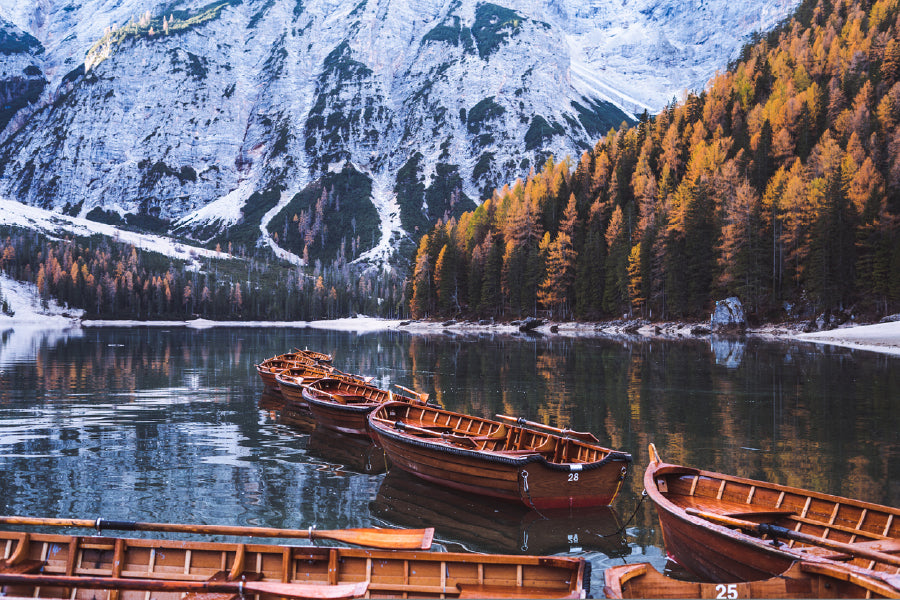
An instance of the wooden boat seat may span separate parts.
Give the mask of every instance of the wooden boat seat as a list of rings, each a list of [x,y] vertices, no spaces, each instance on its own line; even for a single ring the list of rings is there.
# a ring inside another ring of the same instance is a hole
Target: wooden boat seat
[[[472,439],[476,441],[484,441],[505,439],[508,435],[509,431],[505,424],[501,424],[499,428],[495,431],[487,435],[479,436],[474,436]]]
[[[531,586],[498,585],[456,584],[459,591],[459,598],[551,598],[560,596],[560,588],[546,588]]]

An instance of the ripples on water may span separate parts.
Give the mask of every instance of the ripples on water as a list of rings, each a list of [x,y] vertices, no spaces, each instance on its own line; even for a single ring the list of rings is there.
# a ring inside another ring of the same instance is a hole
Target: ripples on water
[[[489,552],[565,553],[584,556],[594,565],[593,593],[600,596],[602,568],[625,561],[651,560],[659,569],[666,565],[654,509],[641,503],[642,474],[650,441],[668,461],[896,505],[900,496],[898,456],[900,361],[893,357],[820,346],[726,340],[673,343],[589,339],[421,336],[390,332],[365,335],[307,330],[108,328],[66,332],[5,331],[0,338],[0,513],[36,516],[322,528],[434,525],[445,548]],[[568,515],[545,515],[435,488],[384,469],[384,457],[366,444],[313,433],[307,416],[286,413],[266,400],[253,363],[298,346],[334,353],[338,369],[372,376],[383,388],[395,383],[429,393],[448,408],[481,416],[503,413],[596,433],[604,444],[632,452],[636,465],[612,509]]]

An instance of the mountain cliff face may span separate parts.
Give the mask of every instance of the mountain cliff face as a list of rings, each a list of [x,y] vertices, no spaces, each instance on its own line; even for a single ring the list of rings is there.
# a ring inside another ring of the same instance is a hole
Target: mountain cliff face
[[[735,53],[745,39],[733,34],[765,29],[785,16],[795,1],[771,0],[750,6],[718,0],[684,3],[652,1],[505,2],[506,6],[473,0],[363,0],[354,4],[327,0],[229,0],[182,2],[0,0],[3,111],[0,115],[0,195],[91,219],[187,236],[205,243],[266,243],[287,259],[387,261],[438,219],[468,210],[498,187],[553,158],[576,157],[610,129],[646,110],[654,112],[686,88],[697,88]]]

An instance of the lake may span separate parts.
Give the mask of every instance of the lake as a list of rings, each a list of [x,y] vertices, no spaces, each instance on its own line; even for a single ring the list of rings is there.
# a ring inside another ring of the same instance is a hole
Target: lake
[[[363,334],[309,329],[132,327],[50,331],[7,330],[0,335],[0,510],[5,515],[225,524],[324,529],[379,526],[435,527],[438,544],[448,550],[585,556],[593,567],[592,594],[602,596],[602,569],[618,563],[649,561],[662,570],[667,564],[654,507],[642,498],[642,475],[652,441],[665,461],[900,506],[900,357],[797,342],[718,340],[660,341],[490,335],[416,335],[393,331]],[[374,446],[314,430],[307,417],[285,411],[276,396],[266,393],[253,365],[296,347],[333,353],[337,369],[372,376],[381,388],[396,384],[427,393],[450,409],[479,416],[514,415],[556,426],[593,432],[605,445],[633,453],[634,465],[621,494],[610,508],[545,514],[431,486],[391,469]]]

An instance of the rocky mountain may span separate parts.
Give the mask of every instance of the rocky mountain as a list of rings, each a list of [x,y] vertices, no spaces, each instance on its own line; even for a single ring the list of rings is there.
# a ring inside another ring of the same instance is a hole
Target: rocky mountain
[[[362,0],[353,4],[327,0],[57,0],[0,0],[3,110],[0,114],[0,195],[67,214],[187,237],[205,244],[267,244],[287,260],[389,261],[439,219],[471,209],[496,188],[553,158],[576,157],[609,130],[647,110],[652,114],[685,89],[698,89],[736,53],[752,32],[765,30],[788,14],[796,0],[732,3],[725,0],[611,0],[487,2],[476,0]]]

